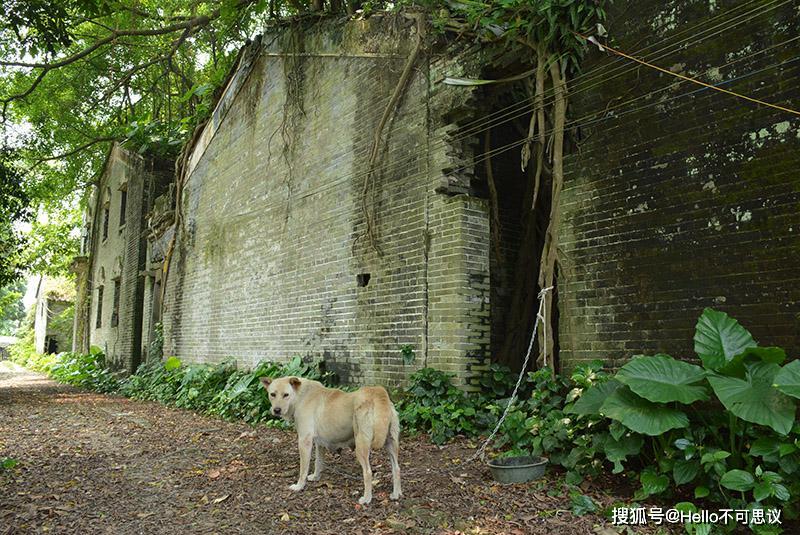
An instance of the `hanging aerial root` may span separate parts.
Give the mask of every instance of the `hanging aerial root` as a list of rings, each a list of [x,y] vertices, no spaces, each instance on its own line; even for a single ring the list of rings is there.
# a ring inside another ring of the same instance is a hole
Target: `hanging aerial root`
[[[422,48],[422,18],[417,16],[417,32],[415,44],[405,64],[404,68],[392,95],[385,108],[380,121],[376,129],[373,143],[368,162],[367,173],[365,177],[362,192],[362,206],[366,223],[366,234],[372,248],[382,257],[382,252],[378,246],[374,228],[375,223],[374,202],[371,211],[368,197],[370,189],[374,187],[374,177],[383,137],[383,131],[389,119],[396,109],[398,103],[408,83],[413,67]]]
[[[560,196],[563,185],[563,154],[564,134],[567,100],[566,80],[562,77],[560,63],[557,59],[550,64],[550,72],[555,92],[554,115],[554,126],[552,142],[553,150],[553,163],[551,209],[549,224],[545,236],[545,240],[539,270],[539,288],[553,287],[558,244],[558,229],[560,216],[559,204]],[[553,333],[552,324],[548,323],[540,332],[539,337],[540,354],[537,363],[539,367],[550,366],[555,374]],[[545,296],[545,317],[552,318],[552,291]]]

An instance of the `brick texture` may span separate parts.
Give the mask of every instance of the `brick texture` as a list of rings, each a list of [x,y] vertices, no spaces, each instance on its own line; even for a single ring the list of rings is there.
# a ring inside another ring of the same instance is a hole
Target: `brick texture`
[[[171,176],[169,165],[145,158],[115,143],[110,153],[98,186],[89,202],[89,247],[90,257],[87,290],[91,305],[86,307],[89,343],[103,349],[112,368],[133,372],[141,361],[141,348],[144,300],[144,278],[142,273],[146,253],[145,220],[153,196],[158,193]],[[125,214],[122,218],[122,191],[126,191]],[[118,282],[119,288],[118,304],[115,308],[115,286]],[[108,230],[104,232],[106,208],[108,212]],[[102,286],[102,303],[98,298]]]
[[[800,288],[796,263],[800,249],[800,118],[691,84],[617,59],[603,58],[595,51],[583,72],[601,68],[590,90],[585,80],[573,80],[570,115],[581,119],[580,148],[568,157],[562,204],[564,219],[559,240],[563,251],[559,283],[561,362],[567,367],[596,358],[619,362],[635,354],[663,352],[682,357],[692,357],[694,324],[705,306],[723,310],[739,320],[762,345],[783,345],[792,356],[800,352]],[[742,1],[645,1],[632,8],[630,3],[614,4],[607,26],[619,49],[631,52],[650,46],[639,54],[666,68],[712,83],[726,82],[727,89],[797,109],[800,103],[798,43],[774,46],[798,34],[800,24],[795,5],[746,8]],[[718,26],[734,8],[739,14],[757,8],[748,16]],[[678,41],[687,45],[651,56],[653,52]],[[625,75],[611,79],[619,66],[625,66]],[[712,25],[718,28],[717,34],[704,39]]]
[[[165,352],[193,362],[217,362],[230,357],[248,367],[263,359],[282,360],[296,355],[319,358],[345,382],[396,385],[424,364],[455,372],[462,383],[469,381],[471,363],[482,363],[488,355],[489,288],[488,207],[458,186],[470,177],[459,170],[470,155],[448,142],[450,118],[436,111],[468,98],[470,90],[435,83],[443,72],[457,72],[459,64],[423,56],[415,69],[393,119],[383,133],[387,142],[368,198],[375,207],[375,231],[380,254],[368,242],[361,195],[376,127],[398,80],[413,41],[413,24],[402,19],[374,17],[341,25],[330,22],[288,32],[276,40],[265,38],[247,53],[194,150],[183,192],[181,223],[167,281],[164,314]],[[410,365],[404,364],[400,350],[403,345],[412,345],[417,359]],[[358,285],[358,275],[370,274],[367,286]]]

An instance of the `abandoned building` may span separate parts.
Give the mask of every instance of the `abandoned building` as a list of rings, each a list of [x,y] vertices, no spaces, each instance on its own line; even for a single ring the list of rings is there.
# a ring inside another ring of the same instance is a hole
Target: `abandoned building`
[[[147,216],[156,204],[155,198],[168,190],[173,171],[170,164],[132,152],[115,143],[110,152],[97,185],[91,193],[88,204],[80,256],[73,262],[72,269],[76,276],[77,293],[74,329],[75,335],[75,351],[88,351],[90,346],[97,346],[104,350],[111,367],[132,371],[140,364],[152,323],[145,313],[153,299],[151,294],[153,274],[146,269],[147,238]]]
[[[423,365],[453,372],[464,385],[493,359],[519,367],[530,335],[542,226],[552,209],[547,190],[531,205],[531,165],[522,171],[521,151],[532,109],[522,83],[452,85],[445,78],[502,79],[527,70],[521,58],[490,54],[470,42],[440,42],[420,53],[388,122],[383,117],[416,43],[418,26],[401,17],[377,15],[357,22],[325,21],[289,26],[244,48],[208,122],[186,148],[173,189],[168,190],[165,170],[115,145],[91,205],[85,266],[88,328],[83,342],[102,346],[122,366],[133,370],[163,325],[163,353],[190,362],[218,362],[231,357],[241,366],[298,355],[319,358],[345,382],[397,384]],[[694,323],[705,306],[724,310],[743,323],[760,343],[784,346],[791,355],[800,351],[800,289],[794,264],[800,249],[800,119],[612,59],[596,50],[589,54],[582,74],[570,81],[568,147],[563,190],[555,207],[561,218],[553,322],[559,364],[563,369],[594,359],[615,362],[643,352],[691,356]],[[653,60],[673,70],[717,83],[732,81],[738,91],[772,102],[800,101],[796,43],[776,51],[780,59],[750,52],[771,46],[774,33],[797,35],[799,20],[786,5],[727,34],[723,46],[709,36],[700,55],[692,48],[675,48]],[[615,3],[607,25],[621,50],[632,50],[650,34],[680,42],[681,21],[714,18],[714,2],[645,2],[633,11]],[[409,364],[400,354],[410,346],[415,359]]]
[[[59,278],[41,277],[37,286],[34,317],[34,345],[36,352],[43,354],[52,354],[72,350],[72,338],[74,290],[70,281]]]

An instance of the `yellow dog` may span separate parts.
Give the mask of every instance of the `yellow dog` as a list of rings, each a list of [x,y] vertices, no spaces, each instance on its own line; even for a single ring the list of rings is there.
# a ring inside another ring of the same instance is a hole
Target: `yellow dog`
[[[400,469],[398,461],[399,439],[399,422],[397,413],[385,389],[381,387],[364,387],[354,392],[346,392],[325,387],[320,382],[296,377],[285,377],[277,379],[262,377],[261,381],[269,396],[273,414],[289,421],[294,420],[298,434],[300,461],[300,471],[297,483],[289,487],[294,491],[300,491],[305,487],[306,481],[319,481],[323,463],[320,447],[331,449],[355,446],[356,456],[362,468],[364,484],[364,494],[359,499],[359,504],[370,504],[372,497],[372,472],[370,464],[370,449],[386,448],[391,464],[393,488],[390,498],[397,501],[401,495]],[[312,446],[315,445],[315,468],[313,475],[308,475]]]

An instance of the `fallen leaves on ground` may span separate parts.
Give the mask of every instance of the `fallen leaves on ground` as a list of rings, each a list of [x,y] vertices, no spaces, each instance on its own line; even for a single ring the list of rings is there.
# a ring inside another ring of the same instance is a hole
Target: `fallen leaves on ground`
[[[388,499],[392,478],[384,452],[372,454],[375,485],[373,503],[363,507],[356,502],[363,491],[359,467],[352,452],[327,455],[322,482],[309,482],[305,490],[296,494],[287,488],[296,480],[299,461],[293,432],[230,423],[161,405],[84,392],[45,380],[39,375],[23,371],[0,378],[0,456],[19,460],[17,467],[0,474],[0,534],[52,532],[114,533],[119,534],[226,533],[241,532],[323,534],[354,533],[405,533],[610,534],[608,521],[598,515],[572,516],[568,497],[557,476],[536,483],[504,486],[496,484],[482,464],[464,462],[474,451],[477,444],[462,439],[443,447],[434,446],[424,438],[400,438],[404,496],[398,503]],[[601,508],[610,506],[617,498],[596,491],[592,496]]]

